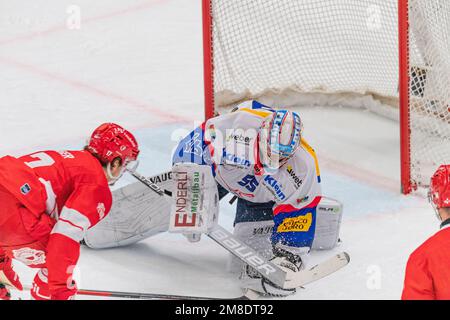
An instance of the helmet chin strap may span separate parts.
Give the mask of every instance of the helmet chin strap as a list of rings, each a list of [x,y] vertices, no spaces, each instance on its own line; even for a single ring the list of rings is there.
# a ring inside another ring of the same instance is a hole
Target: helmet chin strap
[[[112,174],[111,167],[111,163],[108,163],[106,167],[106,170],[109,180],[108,184],[112,186],[113,185],[121,178],[125,170],[125,168],[124,166],[118,175],[119,176],[115,176]]]
[[[428,200],[431,205],[433,208],[435,212],[435,214],[437,218],[440,222],[443,222],[442,217],[440,215],[439,210],[436,204],[433,202],[431,194],[431,191],[429,191],[428,194]]]
[[[111,163],[108,163],[106,167],[107,174],[109,179],[109,185],[113,185],[122,177],[125,172],[126,171],[135,172],[139,164],[139,160],[137,160],[130,163],[126,163],[123,165],[121,170],[117,177],[112,174],[111,165]]]

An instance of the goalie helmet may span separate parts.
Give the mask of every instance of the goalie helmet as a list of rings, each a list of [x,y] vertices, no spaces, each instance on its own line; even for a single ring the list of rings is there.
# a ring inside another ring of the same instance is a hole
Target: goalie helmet
[[[105,123],[98,127],[91,136],[88,143],[87,150],[97,157],[103,165],[107,165],[117,158],[119,158],[124,166],[131,162],[136,161],[140,151],[138,147],[138,144],[134,136],[128,131],[116,124],[112,123]]]
[[[432,177],[430,182],[430,186],[428,196],[430,202],[436,211],[437,214],[440,220],[441,219],[437,209],[446,208],[450,208],[450,165],[441,165]]]
[[[265,119],[261,127],[259,138],[259,148],[261,161],[266,168],[277,169],[286,163],[295,153],[301,145],[302,123],[300,116],[295,112],[284,110],[274,111],[274,113]]]

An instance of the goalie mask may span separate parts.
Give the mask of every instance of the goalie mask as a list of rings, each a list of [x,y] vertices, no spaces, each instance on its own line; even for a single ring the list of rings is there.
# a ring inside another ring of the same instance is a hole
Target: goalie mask
[[[112,123],[105,123],[98,127],[93,133],[88,143],[87,150],[92,154],[106,167],[108,176],[111,180],[110,184],[114,184],[123,174],[126,169],[133,170],[137,168],[137,158],[140,151],[135,137],[128,131],[116,124]],[[122,166],[121,172],[116,176],[113,175],[111,171],[111,164],[115,159],[120,159]]]
[[[450,208],[450,165],[441,165],[435,173],[431,179],[430,186],[428,194],[428,198],[434,209],[439,220],[442,220],[439,213],[439,209],[444,208]]]
[[[301,144],[302,123],[300,117],[297,113],[286,110],[281,110],[273,112],[273,114],[265,119],[262,125],[259,136],[259,149],[260,159],[265,168],[272,170],[276,170],[281,167],[293,156],[300,146]]]

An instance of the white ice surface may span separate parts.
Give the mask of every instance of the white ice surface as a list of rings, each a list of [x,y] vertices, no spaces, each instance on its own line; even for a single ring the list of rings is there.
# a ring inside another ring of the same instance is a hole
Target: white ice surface
[[[83,20],[79,31],[66,28],[67,8],[74,2],[68,0],[0,1],[0,156],[8,154],[19,155],[40,149],[81,148],[86,137],[98,124],[108,121],[116,121],[135,131],[142,147],[140,172],[150,175],[169,168],[171,150],[175,145],[174,136],[179,136],[203,117],[202,51],[201,36],[201,4],[195,0],[78,0]],[[346,268],[299,291],[292,299],[398,299],[401,293],[405,263],[412,250],[438,229],[438,223],[424,198],[402,196],[399,192],[399,131],[397,123],[363,111],[350,109],[305,108],[300,110],[305,123],[305,136],[318,153],[322,171],[324,193],[343,202],[345,207],[341,236],[343,243],[336,251],[347,250],[353,259]],[[191,244],[179,235],[164,234],[126,248],[94,251],[83,247],[77,275],[79,286],[88,289],[203,295],[229,297],[240,294],[239,282],[226,272],[227,253],[207,238],[196,244]],[[235,208],[223,203],[220,222],[231,231]],[[16,263],[24,283],[30,284],[35,272]],[[312,263],[328,257],[333,252],[313,252]],[[132,177],[125,177],[122,185],[132,181]]]

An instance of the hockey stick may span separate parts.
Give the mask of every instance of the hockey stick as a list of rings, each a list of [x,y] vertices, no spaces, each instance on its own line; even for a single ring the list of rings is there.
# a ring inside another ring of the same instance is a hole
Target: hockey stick
[[[287,273],[279,267],[262,257],[254,250],[235,237],[229,232],[219,225],[216,225],[211,232],[207,233],[207,236],[214,240],[217,243],[245,263],[255,268],[263,276],[277,285],[281,287],[285,286]],[[146,177],[133,170],[128,170],[136,179],[161,196],[172,197],[172,192],[163,189]]]
[[[280,287],[287,289],[297,288],[322,278],[340,269],[349,263],[350,259],[349,255],[344,252],[336,255],[322,263],[315,266],[307,270],[296,273],[294,277],[287,278],[288,274],[283,269],[262,257],[254,250],[235,237],[229,232],[219,225],[216,225],[212,231],[207,234],[207,236],[245,263],[255,268],[260,274]],[[164,190],[154,183],[148,178],[140,174],[134,170],[128,170],[136,179],[161,196],[171,197],[172,193],[168,190]]]
[[[250,294],[246,294],[238,297],[228,298],[204,297],[199,296],[181,295],[162,294],[154,293],[123,292],[117,291],[93,290],[89,290],[81,289],[77,291],[77,295],[88,296],[92,296],[110,298],[132,299],[143,300],[252,300],[253,296]],[[25,286],[23,290],[31,290],[31,288]]]

